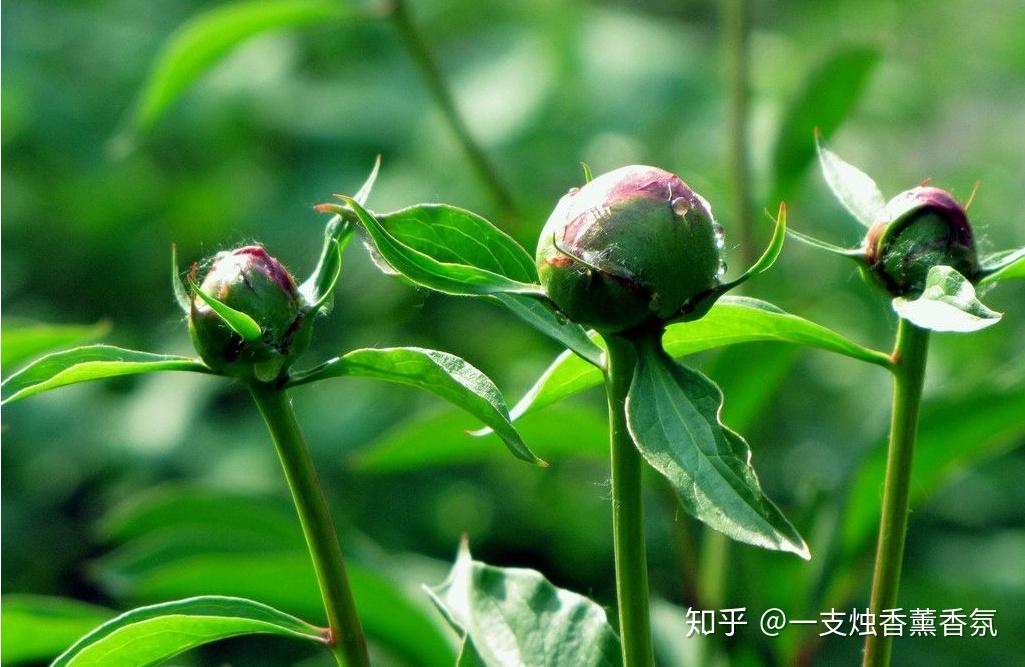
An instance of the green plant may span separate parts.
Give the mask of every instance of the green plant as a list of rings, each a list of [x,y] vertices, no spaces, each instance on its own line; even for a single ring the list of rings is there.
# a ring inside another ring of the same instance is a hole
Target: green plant
[[[201,596],[144,607],[122,614],[89,632],[57,658],[53,665],[101,664],[115,658],[128,664],[152,664],[198,645],[226,637],[270,633],[309,641],[327,647],[341,666],[369,665],[367,648],[334,524],[318,477],[287,393],[289,388],[334,377],[366,377],[423,388],[466,410],[499,433],[514,456],[536,464],[543,463],[528,449],[511,423],[503,398],[489,378],[462,359],[443,352],[418,348],[359,349],[301,371],[292,366],[307,346],[316,317],[331,307],[333,291],[341,271],[342,251],[352,233],[351,225],[337,217],[327,223],[321,256],[312,277],[298,286],[289,272],[260,246],[249,246],[218,254],[204,267],[194,264],[183,281],[174,261],[173,286],[180,307],[188,318],[190,335],[201,359],[155,354],[102,345],[85,346],[48,354],[8,377],[3,384],[5,404],[73,383],[162,371],[186,371],[234,378],[247,388],[264,419],[276,447],[314,568],[328,627],[318,627],[258,602],[238,597]],[[377,172],[376,168],[353,201],[366,200]],[[72,334],[86,338],[91,332],[76,331]]]
[[[892,297],[892,307],[900,319],[889,367],[893,377],[893,402],[870,610],[874,614],[896,607],[908,523],[913,465],[930,332],[971,332],[997,324],[1002,316],[983,305],[976,296],[976,286],[986,287],[1005,279],[1025,277],[1025,248],[993,254],[980,261],[977,257],[973,233],[967,217],[967,205],[963,206],[950,194],[937,188],[921,186],[905,191],[886,203],[873,179],[829,150],[819,138],[818,147],[823,176],[835,196],[852,215],[869,229],[860,248],[844,249],[792,231],[796,239],[856,261],[865,279]],[[889,664],[893,638],[882,634],[866,636],[864,659],[865,667],[884,667]]]

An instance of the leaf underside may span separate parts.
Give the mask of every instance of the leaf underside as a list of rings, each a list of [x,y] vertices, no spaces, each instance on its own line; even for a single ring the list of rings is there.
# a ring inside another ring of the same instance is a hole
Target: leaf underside
[[[826,147],[820,137],[815,137],[818,150],[821,169],[827,184],[839,202],[860,222],[867,227],[886,220],[884,211],[886,203],[878,187],[871,177],[842,159],[835,153]]]
[[[988,308],[977,299],[975,289],[967,279],[953,268],[946,266],[934,266],[929,271],[923,293],[917,299],[911,300],[901,297],[893,299],[893,307],[900,317],[919,327],[940,332],[972,332],[991,326],[1000,321],[1002,315]]]

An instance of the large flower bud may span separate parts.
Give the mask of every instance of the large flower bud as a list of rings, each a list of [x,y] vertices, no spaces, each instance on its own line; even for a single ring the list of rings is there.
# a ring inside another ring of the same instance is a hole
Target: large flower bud
[[[952,267],[971,281],[975,280],[979,271],[979,264],[970,227],[965,210],[948,192],[934,187],[917,187],[895,196],[885,207],[885,220],[871,227],[866,237],[864,249],[870,272],[892,295],[917,297],[923,291],[929,270],[934,266],[943,265]]]
[[[600,176],[579,189],[575,188],[562,197],[541,233],[536,257],[541,283],[548,296],[570,320],[603,332],[614,333],[673,318],[701,295],[718,286],[722,270],[722,230],[714,220],[708,203],[674,174],[651,166],[627,166]]]
[[[260,328],[260,337],[247,340],[204,300],[197,295],[192,298],[189,320],[189,331],[194,346],[206,364],[215,370],[240,377],[268,380],[276,376],[287,363],[307,347],[311,328],[303,325],[307,310],[293,278],[284,266],[259,246],[247,246],[216,255],[199,288],[205,294],[234,310],[249,316]]]

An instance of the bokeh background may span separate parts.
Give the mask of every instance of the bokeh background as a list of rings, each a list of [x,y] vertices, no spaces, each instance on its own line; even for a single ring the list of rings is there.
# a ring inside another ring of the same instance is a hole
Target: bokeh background
[[[4,3],[2,21],[2,287],[4,336],[27,322],[111,325],[101,340],[132,348],[187,353],[190,345],[168,285],[170,244],[189,262],[235,244],[259,240],[301,277],[313,269],[324,220],[310,206],[359,186],[378,153],[384,164],[369,206],[382,211],[429,199],[457,204],[491,217],[529,248],[558,196],[581,181],[580,159],[599,172],[633,162],[670,168],[711,201],[726,230],[731,267],[742,264],[728,165],[728,72],[720,6],[714,2],[422,1],[412,8],[471,128],[513,194],[519,214],[503,216],[480,183],[390,23],[377,19],[350,19],[261,35],[233,51],[127,150],[117,137],[158,52],[178,26],[216,2],[26,1]],[[64,390],[4,409],[2,460],[3,593],[59,596],[114,609],[196,593],[244,593],[316,619],[319,605],[272,447],[244,391],[221,379],[161,374]],[[536,567],[557,584],[611,605],[614,599],[603,401],[599,391],[537,414],[522,424],[528,443],[554,465],[545,471],[516,462],[497,442],[464,435],[471,423],[427,394],[348,378],[298,389],[294,399],[331,498],[381,665],[450,664],[452,640],[418,585],[440,583],[464,532],[478,558],[497,565]],[[686,605],[782,607],[798,618],[866,603],[877,504],[880,453],[889,407],[888,379],[882,370],[822,352],[766,344],[731,348],[692,359],[725,387],[726,421],[748,436],[763,484],[807,538],[815,558],[810,563],[718,540],[680,513],[658,479],[650,478],[645,502],[658,651],[663,664],[854,664],[861,641],[793,629],[771,640],[749,625],[732,641],[684,639]],[[771,225],[760,209],[776,207],[777,139],[817,70],[845,49],[878,53],[831,145],[894,194],[927,178],[964,199],[982,181],[970,212],[983,252],[1025,244],[1025,7],[1019,1],[827,0],[752,4],[750,142],[756,244],[766,241]],[[896,665],[1014,664],[1025,656],[1025,285],[1008,283],[985,298],[1005,321],[978,334],[934,336],[902,599],[907,607],[996,609],[997,638],[904,638],[895,649]],[[559,351],[556,345],[489,304],[416,290],[376,271],[360,243],[349,246],[335,311],[319,325],[310,361],[362,346],[419,345],[462,354],[494,378],[513,403]],[[790,242],[776,266],[746,291],[884,350],[896,327],[889,305],[840,260]],[[797,175],[787,196],[794,228],[854,246],[861,233],[810,167]],[[175,659],[175,665],[324,664],[321,658],[283,640],[228,641]],[[46,640],[5,607],[4,664]],[[107,612],[82,606],[79,627]]]

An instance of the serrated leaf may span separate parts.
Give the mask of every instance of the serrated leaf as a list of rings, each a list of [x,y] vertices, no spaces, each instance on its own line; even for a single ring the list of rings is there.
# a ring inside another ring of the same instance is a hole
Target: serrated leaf
[[[771,341],[793,343],[825,350],[877,365],[888,366],[890,362],[886,354],[862,346],[823,326],[788,313],[766,302],[746,297],[727,296],[720,299],[707,314],[695,321],[670,325],[662,340],[667,352],[674,358],[723,346],[756,341]],[[559,355],[534,385],[510,411],[513,420],[603,383],[602,372],[567,351]]]
[[[553,303],[546,299],[542,299],[527,295],[506,293],[487,296],[502,304],[523,321],[530,324],[533,328],[565,346],[590,364],[599,368],[604,367],[603,350],[583,327],[569,320],[556,309]]]
[[[439,204],[423,204],[377,217],[349,198],[341,197],[349,205],[372,247],[386,263],[383,269],[390,268],[418,285],[449,294],[474,296],[501,293],[541,294],[534,263],[522,247],[483,218],[463,209]]]
[[[10,368],[39,355],[100,338],[110,331],[110,322],[103,321],[95,324],[87,325],[27,324],[5,324],[0,335],[0,363],[7,374]]]
[[[876,223],[886,221],[885,207],[887,203],[873,179],[859,169],[848,163],[826,147],[820,137],[816,136],[816,143],[823,177],[838,201],[864,226],[869,227]]]
[[[989,309],[977,299],[974,286],[962,275],[949,266],[934,266],[929,271],[923,293],[916,299],[910,300],[900,296],[892,300],[893,307],[899,316],[919,327],[941,332],[970,332],[979,330],[997,323],[1003,315]]]
[[[772,159],[774,183],[772,200],[779,201],[791,199],[797,186],[814,157],[813,132],[816,128],[826,138],[830,137],[854,109],[864,90],[866,84],[879,59],[879,51],[873,47],[857,46],[845,46],[832,53],[810,73],[799,93],[793,97],[784,112]]]
[[[162,371],[185,371],[203,373],[213,373],[209,368],[197,360],[186,357],[142,352],[106,345],[94,345],[53,353],[39,359],[6,379],[2,385],[4,397],[2,403],[6,404],[60,387],[82,382]]]
[[[1025,247],[1017,249],[995,253],[983,259],[981,263],[981,272],[983,277],[979,284],[988,284],[1013,279],[1025,279]]]
[[[671,483],[685,509],[700,521],[734,539],[768,549],[791,552],[805,559],[810,558],[807,546],[796,530],[763,492],[751,463],[751,451],[744,439],[720,423],[719,418],[723,397],[718,387],[702,374],[678,364],[662,351],[657,340],[647,340],[637,346],[637,361],[626,403],[627,422],[632,439],[645,460]]]
[[[203,75],[243,42],[257,35],[274,30],[341,20],[355,13],[344,3],[331,0],[246,0],[225,4],[196,15],[179,28],[163,47],[143,87],[135,106],[130,123],[130,132],[138,133],[148,131],[186,91]]]
[[[154,665],[190,649],[221,639],[253,634],[271,634],[327,645],[327,631],[265,605],[246,599],[215,596],[204,596],[138,608],[114,618],[83,637],[52,663],[51,667],[108,667],[112,665]]]
[[[444,352],[419,348],[406,348],[362,349],[353,351],[324,363],[309,371],[295,374],[289,382],[290,387],[333,377],[351,376],[368,377],[417,387],[431,392],[474,415],[498,434],[514,456],[534,464],[545,465],[527,446],[511,423],[505,402],[500,391],[486,375],[461,358]]]
[[[115,616],[116,612],[105,608],[65,598],[33,595],[8,594],[3,596],[0,610],[3,631],[0,637],[4,664],[18,664],[52,659],[85,634]]]
[[[554,586],[538,572],[526,569],[493,567],[473,559],[464,541],[449,577],[439,587],[426,589],[439,609],[455,630],[465,637],[459,665],[497,667],[521,667],[525,665],[544,665],[548,667],[614,667],[621,664],[619,640],[609,623],[603,608],[585,597]]]

